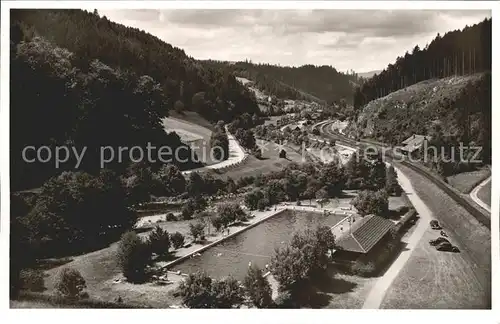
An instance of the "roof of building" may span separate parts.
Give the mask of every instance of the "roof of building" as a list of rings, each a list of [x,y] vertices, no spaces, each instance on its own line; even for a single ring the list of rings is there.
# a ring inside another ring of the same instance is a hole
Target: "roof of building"
[[[405,145],[400,149],[408,152],[412,152],[418,149],[423,145],[424,141],[428,140],[431,138],[429,136],[421,135],[414,134],[401,143]]]
[[[394,223],[382,217],[372,214],[364,217],[359,221],[353,224],[351,228],[350,233],[340,239],[337,244],[342,250],[360,253],[368,253],[389,231],[394,225]]]

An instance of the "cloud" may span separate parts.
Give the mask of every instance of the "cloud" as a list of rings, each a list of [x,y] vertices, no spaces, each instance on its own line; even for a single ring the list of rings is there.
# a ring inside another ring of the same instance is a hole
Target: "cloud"
[[[332,65],[343,71],[350,69],[361,71],[380,69],[417,45],[423,47],[434,38],[437,34],[471,25],[491,16],[491,11],[439,10],[243,10],[178,9],[174,10],[99,10],[109,18],[123,24],[142,29],[175,46],[183,48],[189,56],[202,59],[240,60],[249,59],[253,61],[296,66],[305,64]]]

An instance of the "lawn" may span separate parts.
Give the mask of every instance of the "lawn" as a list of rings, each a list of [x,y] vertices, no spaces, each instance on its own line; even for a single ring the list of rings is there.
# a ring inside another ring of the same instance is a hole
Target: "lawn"
[[[201,143],[197,143],[198,147],[195,151],[199,159],[204,163],[208,165],[213,163],[210,158],[210,140],[212,132],[211,129],[201,126],[190,121],[183,120],[176,118],[171,117],[163,119],[163,124],[166,132],[171,132],[173,131],[177,133],[183,142],[187,143],[192,140],[199,139]],[[203,124],[207,124],[198,119],[202,117],[195,119],[195,117],[191,116],[190,120],[194,120]]]
[[[402,270],[389,289],[382,303],[380,308],[403,309],[468,309],[485,308],[484,292],[481,288],[481,283],[476,277],[474,267],[462,253],[439,252],[427,242],[439,236],[436,231],[429,229],[426,233]]]
[[[480,199],[489,206],[491,206],[491,179],[487,184],[482,187],[478,192],[478,198]]]
[[[31,309],[46,308],[73,308],[69,306],[64,307],[56,305],[54,305],[48,302],[42,301],[17,300],[11,300],[10,303],[10,308],[27,308]]]
[[[185,121],[195,125],[198,125],[211,131],[215,130],[214,129],[214,125],[206,119],[197,113],[196,112],[186,111],[181,114],[178,113],[174,111],[169,111],[169,118]]]
[[[390,288],[383,303],[382,307],[387,308],[486,308],[491,307],[491,235],[490,230],[483,226],[471,215],[431,182],[421,176],[414,171],[403,166],[398,166],[410,180],[416,192],[429,208],[440,222],[450,237],[451,242],[459,247],[460,254],[438,253],[428,247],[428,240],[437,234],[427,233],[421,241],[418,249],[414,251],[407,263]]]
[[[469,193],[480,183],[489,176],[491,175],[491,170],[488,168],[484,168],[469,172],[465,172],[451,176],[447,178],[449,184],[461,192],[465,194]]]
[[[324,294],[325,294],[329,297],[328,304],[324,306],[324,308],[331,309],[358,309],[362,308],[364,301],[369,293],[377,278],[365,278],[341,273],[337,273],[332,280],[331,285],[327,286],[322,289]]]
[[[288,147],[282,147],[287,153],[287,158],[279,158],[278,146],[271,142],[261,140],[257,140],[259,147],[264,148],[262,152],[262,159],[258,159],[255,157],[250,155],[243,163],[222,173],[219,173],[219,176],[224,179],[230,177],[233,179],[237,179],[246,176],[255,176],[259,174],[264,174],[279,171],[288,165],[293,162],[300,163],[304,162],[302,155]]]

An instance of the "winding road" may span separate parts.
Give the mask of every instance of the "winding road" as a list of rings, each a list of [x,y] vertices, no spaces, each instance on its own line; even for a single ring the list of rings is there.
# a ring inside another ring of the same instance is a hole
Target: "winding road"
[[[484,209],[491,213],[491,211],[490,206],[489,206],[478,197],[478,193],[484,186],[488,184],[489,181],[491,181],[491,176],[490,176],[479,184],[476,188],[474,188],[470,194],[471,197],[474,201],[476,203]]]

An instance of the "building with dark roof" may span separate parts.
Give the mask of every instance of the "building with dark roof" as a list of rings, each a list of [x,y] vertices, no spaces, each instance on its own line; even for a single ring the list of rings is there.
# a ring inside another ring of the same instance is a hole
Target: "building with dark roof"
[[[413,156],[416,154],[420,153],[423,147],[424,147],[424,143],[429,141],[430,137],[429,136],[421,135],[414,134],[402,142],[402,146],[400,147],[400,151],[404,154],[409,156]]]
[[[334,254],[335,259],[354,260],[363,255],[369,254],[374,248],[376,246],[383,241],[386,236],[390,233],[391,229],[395,226],[393,222],[377,215],[372,214],[364,217],[360,220],[352,225],[348,232],[339,239],[337,243],[338,247]]]

